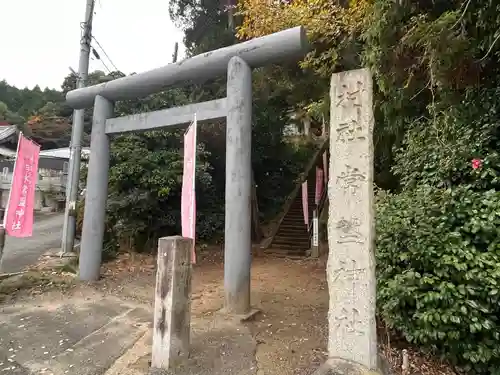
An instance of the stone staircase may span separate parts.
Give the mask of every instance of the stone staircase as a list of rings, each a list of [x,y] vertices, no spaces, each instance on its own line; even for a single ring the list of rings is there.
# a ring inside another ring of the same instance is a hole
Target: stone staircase
[[[291,256],[304,257],[309,255],[311,244],[311,238],[309,229],[304,222],[301,191],[299,190],[289,210],[285,216],[270,246],[266,252],[277,256]],[[308,180],[308,194],[309,216],[309,223],[311,226],[313,209],[315,202],[315,190],[312,182]]]
[[[265,246],[265,253],[276,256],[287,257],[295,257],[299,258],[309,256],[311,251],[312,231],[313,214],[315,209],[321,210],[326,198],[326,193],[322,198],[318,207],[316,207],[315,200],[316,166],[323,168],[322,155],[325,150],[329,150],[325,141],[306,169],[308,185],[308,209],[309,221],[308,226],[304,223],[301,182],[290,196],[291,201],[285,205],[284,214],[268,246]],[[325,193],[327,189],[324,187]]]

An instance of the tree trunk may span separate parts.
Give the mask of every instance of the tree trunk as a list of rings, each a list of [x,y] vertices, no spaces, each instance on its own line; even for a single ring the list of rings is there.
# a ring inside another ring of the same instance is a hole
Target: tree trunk
[[[324,115],[322,115],[322,137],[325,138],[327,137],[327,126],[325,120]]]
[[[309,118],[305,118],[303,121],[304,127],[304,135],[307,137],[311,136],[310,135],[310,124],[311,126],[310,120]]]

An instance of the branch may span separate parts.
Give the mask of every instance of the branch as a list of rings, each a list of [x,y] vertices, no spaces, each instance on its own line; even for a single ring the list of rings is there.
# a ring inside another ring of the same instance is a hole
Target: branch
[[[498,32],[498,34],[491,45],[490,45],[489,49],[485,55],[479,60],[476,61],[479,62],[480,62],[487,58],[496,43],[500,38],[500,29],[496,31]]]
[[[462,13],[458,20],[455,23],[451,28],[451,29],[455,28],[455,25],[456,27],[458,23],[459,25],[459,23],[463,18],[471,2],[471,0],[468,0],[466,4],[465,8]]]

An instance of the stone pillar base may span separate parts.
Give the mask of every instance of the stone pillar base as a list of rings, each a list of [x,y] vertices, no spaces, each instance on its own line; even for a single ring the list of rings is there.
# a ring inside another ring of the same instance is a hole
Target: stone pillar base
[[[312,375],[389,375],[388,371],[375,370],[371,370],[359,364],[344,360],[340,359],[329,359],[317,370]]]
[[[262,311],[258,309],[251,307],[249,311],[247,313],[241,314],[237,314],[229,312],[228,312],[226,308],[224,307],[215,313],[219,315],[225,319],[231,320],[235,320],[241,322],[247,322],[252,320]]]

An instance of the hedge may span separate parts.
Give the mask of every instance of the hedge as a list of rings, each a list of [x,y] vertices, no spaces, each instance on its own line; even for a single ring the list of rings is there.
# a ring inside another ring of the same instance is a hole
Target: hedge
[[[473,191],[469,186],[462,185],[451,189],[442,189],[426,186],[396,194],[381,194],[377,203],[377,239],[378,307],[380,313],[389,326],[399,331],[410,341],[421,347],[442,354],[468,373],[500,375],[500,192],[493,190],[482,192]]]

